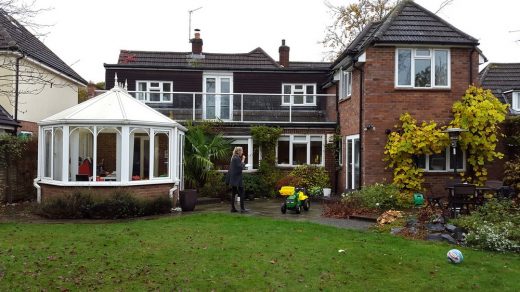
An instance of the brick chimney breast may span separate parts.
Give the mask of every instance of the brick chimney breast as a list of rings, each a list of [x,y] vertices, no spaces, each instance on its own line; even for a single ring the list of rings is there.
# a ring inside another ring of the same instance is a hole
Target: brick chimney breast
[[[290,47],[285,45],[285,39],[282,39],[282,44],[279,48],[279,64],[284,67],[289,67],[289,55]]]
[[[190,41],[192,45],[192,53],[195,54],[202,54],[203,41],[200,37],[200,31],[199,29],[195,29],[194,39],[193,37]]]

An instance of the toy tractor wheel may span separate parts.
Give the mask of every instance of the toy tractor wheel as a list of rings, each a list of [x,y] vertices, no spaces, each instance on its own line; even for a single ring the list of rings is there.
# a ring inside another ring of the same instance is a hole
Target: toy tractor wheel
[[[306,212],[307,211],[310,209],[310,200],[308,199],[306,199],[303,204],[303,208]]]
[[[302,210],[302,206],[301,205],[297,205],[299,206],[296,206],[296,213],[299,214],[300,214]]]
[[[287,207],[285,203],[283,205],[282,203],[281,209],[281,213],[284,214],[286,213],[287,209]]]

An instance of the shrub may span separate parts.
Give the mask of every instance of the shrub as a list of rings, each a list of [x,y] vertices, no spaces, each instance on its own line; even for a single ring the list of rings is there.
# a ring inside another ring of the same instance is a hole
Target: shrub
[[[358,206],[362,208],[371,209],[387,210],[394,209],[403,209],[411,206],[411,199],[410,201],[402,199],[403,196],[397,187],[392,184],[383,184],[378,183],[369,186],[365,186],[360,190],[349,193],[343,196],[343,200],[347,203]]]
[[[108,197],[103,199],[94,200],[92,196],[88,193],[77,192],[65,195],[57,198],[51,199],[41,205],[38,211],[39,214],[46,217],[56,219],[78,219],[82,218],[105,219],[115,219],[160,214],[169,213],[172,207],[172,201],[166,196],[148,200],[140,200],[124,189],[119,189]]]
[[[323,189],[317,186],[314,186],[307,190],[308,195],[312,197],[318,197],[323,195]]]
[[[94,203],[92,197],[89,193],[79,192],[76,192],[68,194],[56,198],[52,198],[42,204],[36,212],[45,217],[57,219],[72,219],[87,218],[89,210]]]
[[[165,214],[170,212],[172,207],[172,201],[169,197],[163,196],[159,197],[158,197],[151,200],[141,200],[140,202],[140,206],[141,212],[140,210],[139,215],[146,216],[152,215]]]
[[[116,190],[113,195],[99,202],[94,203],[89,210],[89,217],[96,219],[116,219],[134,217],[138,216],[140,213],[140,205],[138,200],[132,195],[125,190]]]
[[[466,244],[472,246],[479,248],[497,251],[511,251],[520,252],[520,207],[509,201],[505,200],[499,201],[495,200],[491,200],[470,215],[464,216],[455,220],[454,223],[468,230],[468,233],[465,240]]]
[[[203,187],[199,191],[201,196],[208,197],[212,197],[223,198],[227,192],[228,188],[225,183],[224,178],[224,174],[216,171],[210,171],[207,176],[207,179]]]
[[[267,184],[262,176],[255,174],[244,174],[243,177],[243,181],[245,190],[245,194],[249,197],[259,197],[270,196],[271,194],[271,189],[270,189],[268,184]]]
[[[514,187],[517,192],[520,191],[520,157],[516,157],[514,160],[506,162],[505,164],[504,175],[504,183],[513,187]]]
[[[275,186],[276,191],[280,190],[281,187],[286,186],[292,186],[296,187],[301,185],[301,178],[293,176],[294,175],[288,174],[290,175],[287,175],[278,180]]]
[[[322,189],[330,186],[330,182],[328,174],[324,167],[313,165],[300,165],[293,169],[290,174],[295,177],[300,179],[299,186],[309,189],[313,187],[318,187]]]

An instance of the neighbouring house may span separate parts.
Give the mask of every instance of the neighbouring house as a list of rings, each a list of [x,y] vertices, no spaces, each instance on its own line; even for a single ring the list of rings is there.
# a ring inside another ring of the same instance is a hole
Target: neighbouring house
[[[182,163],[185,128],[176,122],[135,99],[117,84],[110,91],[39,121],[38,160],[38,174],[34,184],[38,190],[38,202],[52,197],[74,192],[78,188],[87,189],[99,195],[105,195],[111,188],[124,187],[143,197],[165,196],[172,190],[175,184],[182,183],[183,171]]]
[[[478,66],[485,60],[478,48],[478,40],[461,31],[438,16],[412,1],[403,1],[396,6],[383,20],[367,25],[333,64],[334,78],[338,92],[339,122],[343,144],[344,167],[340,176],[339,184],[341,189],[353,189],[378,182],[392,182],[392,170],[387,168],[384,160],[384,147],[387,141],[387,135],[399,121],[400,114],[407,112],[419,121],[428,121],[433,120],[441,124],[447,124],[452,118],[451,110],[453,103],[461,98],[469,85],[478,83]],[[443,186],[446,180],[453,175],[453,158],[449,150],[439,154],[420,157],[417,162],[425,171],[425,181],[434,185],[434,192],[444,192]],[[465,154],[458,150],[457,169],[463,172],[466,168]]]
[[[1,106],[0,107],[0,135],[3,134],[10,133],[14,133],[19,126],[20,124],[14,120],[12,116]]]
[[[86,86],[87,82],[20,23],[4,11],[0,9],[0,71],[2,75],[0,82],[0,104],[15,121],[20,123],[20,131],[24,131],[29,134],[38,132],[36,123],[44,118],[77,104],[78,100],[78,88]]]
[[[520,63],[490,63],[480,72],[480,81],[483,88],[491,90],[496,97],[504,103],[509,105],[510,114],[515,115],[520,114]]]
[[[126,84],[129,92],[137,99],[179,122],[213,120],[223,122],[222,130],[225,137],[232,139],[235,146],[243,146],[246,157],[247,171],[256,171],[261,157],[261,151],[251,136],[251,127],[257,125],[279,126],[284,130],[277,147],[277,166],[288,169],[301,164],[314,164],[326,167],[334,181],[335,167],[334,155],[326,146],[335,132],[337,125],[336,94],[323,87],[329,79],[331,62],[295,62],[290,60],[290,49],[283,39],[279,51],[279,60],[275,61],[262,48],[257,48],[247,53],[210,53],[203,51],[203,41],[197,29],[191,42],[192,50],[188,52],[164,52],[121,50],[117,64],[106,64],[106,89],[113,88],[115,75]],[[224,171],[227,166],[227,162],[216,166]]]

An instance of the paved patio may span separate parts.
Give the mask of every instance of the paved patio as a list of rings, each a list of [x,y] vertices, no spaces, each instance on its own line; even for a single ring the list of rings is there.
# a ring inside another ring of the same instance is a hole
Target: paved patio
[[[341,219],[329,218],[321,216],[323,212],[323,206],[321,202],[312,202],[311,207],[309,211],[304,211],[300,214],[297,214],[293,211],[289,211],[285,214],[281,213],[280,208],[282,201],[278,199],[257,199],[253,201],[246,201],[245,205],[247,209],[251,209],[249,213],[245,214],[235,213],[241,216],[257,216],[285,220],[304,221],[344,228],[360,230],[365,230],[374,225],[374,222],[365,220],[351,219]],[[195,209],[195,213],[200,212],[215,212],[230,213],[230,202],[224,202],[222,203],[202,204],[198,204]],[[236,202],[236,208],[240,205]]]

